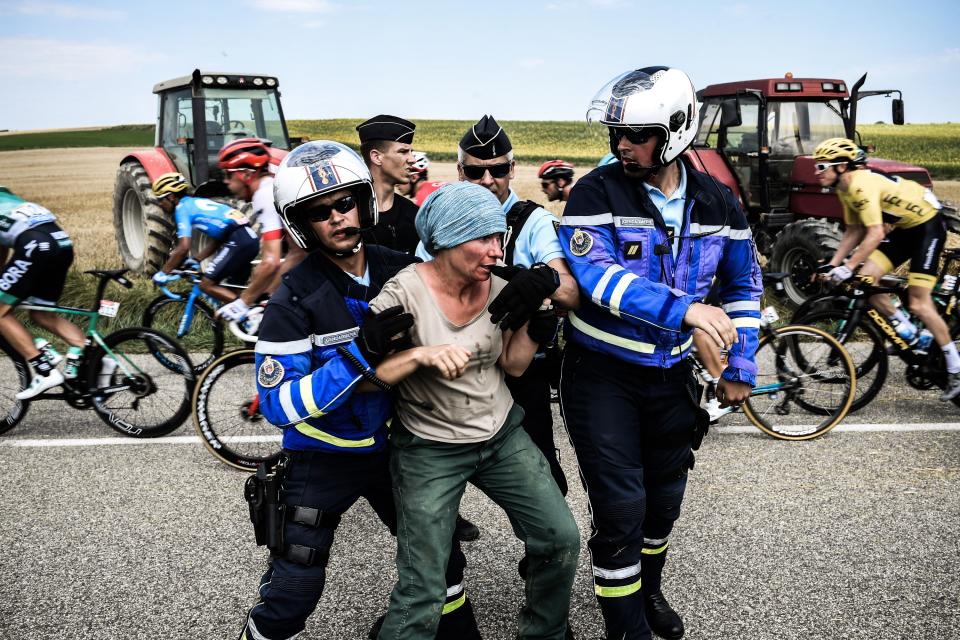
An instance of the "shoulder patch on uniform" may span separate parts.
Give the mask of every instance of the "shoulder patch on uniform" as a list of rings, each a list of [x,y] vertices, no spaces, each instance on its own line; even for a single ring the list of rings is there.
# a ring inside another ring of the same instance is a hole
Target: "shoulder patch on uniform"
[[[284,368],[281,363],[275,360],[271,356],[267,356],[262,362],[258,370],[257,380],[260,385],[264,387],[269,388],[276,386],[282,379],[285,372]]]
[[[593,237],[579,228],[576,228],[570,240],[569,246],[572,254],[579,257],[586,255],[590,251],[593,246]]]

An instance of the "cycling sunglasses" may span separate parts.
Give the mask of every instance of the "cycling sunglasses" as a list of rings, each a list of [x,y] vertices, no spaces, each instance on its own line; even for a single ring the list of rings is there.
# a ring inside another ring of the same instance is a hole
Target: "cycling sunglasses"
[[[474,165],[460,164],[464,174],[469,180],[481,180],[486,172],[489,171],[492,178],[498,179],[506,177],[509,173],[511,168],[511,162],[491,165]]]
[[[635,129],[627,127],[610,127],[611,134],[618,143],[621,138],[626,137],[629,142],[633,144],[644,144],[654,137],[658,134],[658,130],[653,128],[647,128]]]
[[[347,195],[335,201],[329,205],[322,205],[318,204],[314,205],[303,214],[309,222],[322,222],[328,220],[334,210],[342,214],[349,212],[357,206],[356,199],[353,195]]]
[[[817,173],[821,173],[827,170],[828,168],[841,165],[846,164],[846,162],[818,162],[814,164],[814,166]]]

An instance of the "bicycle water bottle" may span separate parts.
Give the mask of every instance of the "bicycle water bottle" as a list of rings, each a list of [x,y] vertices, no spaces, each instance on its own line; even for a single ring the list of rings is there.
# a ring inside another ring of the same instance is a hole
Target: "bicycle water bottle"
[[[922,329],[919,333],[916,343],[913,346],[913,351],[918,354],[926,354],[933,340],[933,334],[927,329]]]
[[[34,343],[37,349],[44,357],[51,367],[55,366],[62,361],[62,357],[48,341],[42,338],[34,338]]]
[[[118,366],[118,364],[112,357],[107,356],[102,359],[100,372],[97,379],[97,387],[100,388],[108,387],[111,383],[112,377]]]
[[[898,336],[908,342],[912,341],[917,335],[916,328],[901,322],[897,322],[894,327],[894,329]]]
[[[945,295],[950,295],[956,290],[957,280],[957,275],[945,274],[939,283],[936,289],[937,293]]]

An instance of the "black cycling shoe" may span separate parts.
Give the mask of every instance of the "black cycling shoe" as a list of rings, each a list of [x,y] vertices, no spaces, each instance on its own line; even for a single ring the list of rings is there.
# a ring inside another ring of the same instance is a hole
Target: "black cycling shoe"
[[[464,542],[471,542],[477,540],[480,536],[480,529],[475,525],[464,518],[458,513],[456,521],[455,530],[454,534],[457,540]]]
[[[684,636],[684,627],[680,616],[674,611],[665,598],[661,590],[651,594],[644,594],[645,615],[649,626],[656,635],[667,640],[678,640]]]

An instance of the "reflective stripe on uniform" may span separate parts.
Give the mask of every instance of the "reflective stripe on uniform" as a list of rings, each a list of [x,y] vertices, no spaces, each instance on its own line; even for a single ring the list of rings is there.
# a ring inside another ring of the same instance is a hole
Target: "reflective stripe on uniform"
[[[274,342],[262,340],[257,341],[255,347],[256,353],[267,355],[292,355],[312,351],[311,342],[309,338],[299,340],[286,342]]]
[[[610,300],[610,311],[619,318],[620,316],[619,306],[624,293],[632,280],[638,279],[638,276],[629,272],[622,276],[614,288]]]
[[[729,237],[734,240],[747,240],[752,238],[752,232],[748,229],[731,229],[730,227],[718,225],[702,225],[695,222],[691,222],[689,228],[689,235],[706,234],[716,237]]]
[[[295,425],[295,429],[304,435],[327,443],[342,448],[359,448],[373,446],[376,442],[374,437],[370,437],[359,440],[351,440],[338,437],[301,422]]]
[[[317,418],[326,415],[328,407],[336,402],[344,393],[349,393],[353,386],[361,380],[363,376],[357,376],[343,389],[326,404],[322,407],[318,407],[314,398],[312,373],[299,379],[285,382],[279,387],[279,401],[287,421],[287,425],[295,423],[308,418]],[[297,406],[297,402],[303,406],[302,413]],[[294,396],[294,386],[297,390]]]
[[[760,318],[742,317],[738,317],[736,318],[732,318],[731,320],[735,328],[755,328],[759,329],[760,325]]]
[[[738,301],[727,303],[722,305],[722,309],[726,313],[741,311],[760,311],[760,301],[746,300],[744,301]]]
[[[465,603],[466,597],[465,593],[462,593],[458,598],[448,603],[444,604],[442,611],[442,615],[448,614],[458,609]]]
[[[620,337],[587,324],[573,312],[569,312],[568,317],[571,325],[585,334],[600,341],[640,353],[651,354],[655,352],[656,345],[626,338]],[[677,355],[688,349],[692,343],[692,335],[688,340],[678,347],[674,347],[671,351],[671,355]]]
[[[641,554],[652,555],[657,555],[664,552],[669,546],[669,542],[664,542],[659,546],[653,547],[651,548],[645,547],[641,549]],[[645,540],[645,544],[648,544]]]
[[[316,405],[312,388],[312,373],[299,380],[298,388],[301,400],[308,415],[312,417],[319,417],[323,414]]]
[[[614,264],[609,266],[601,277],[591,294],[591,298],[594,303],[602,306],[602,300],[603,294],[607,286],[614,275],[625,270],[622,266]]]
[[[633,594],[641,589],[641,580],[639,579],[635,582],[627,585],[612,587],[603,586],[595,584],[595,594],[600,597],[614,598],[627,596]]]
[[[613,223],[613,217],[611,213],[605,213],[596,215],[580,216],[564,216],[561,218],[560,225],[565,226],[597,226]]]
[[[641,569],[641,563],[638,563],[632,566],[616,569],[605,569],[594,565],[592,568],[594,576],[605,579],[612,580],[624,579],[639,574]]]

